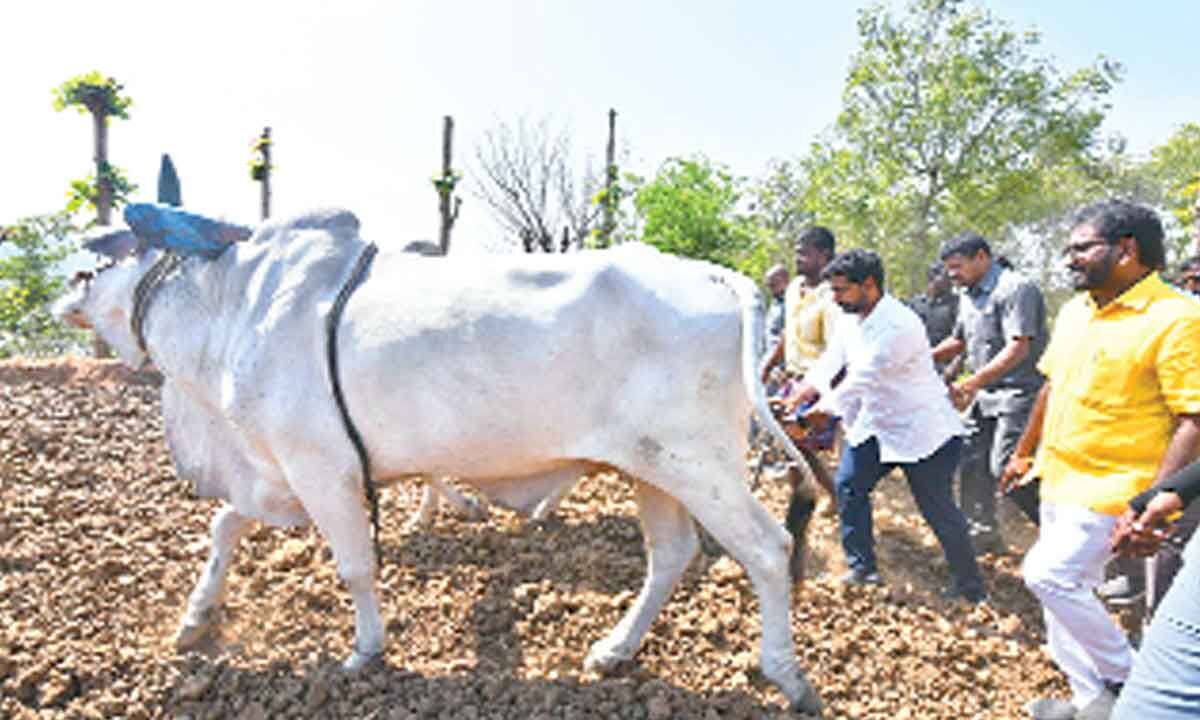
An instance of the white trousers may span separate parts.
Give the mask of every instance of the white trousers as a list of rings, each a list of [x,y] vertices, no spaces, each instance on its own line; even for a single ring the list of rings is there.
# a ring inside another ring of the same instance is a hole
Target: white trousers
[[[1041,523],[1038,540],[1026,555],[1022,568],[1025,583],[1042,604],[1051,657],[1068,679],[1073,695],[1071,702],[1078,708],[1084,707],[1103,692],[1106,682],[1124,682],[1131,669],[1133,656],[1126,636],[1110,617],[1093,590],[1103,579],[1105,565],[1111,555],[1108,543],[1117,518],[1078,506],[1056,505],[1043,501],[1040,510]]]

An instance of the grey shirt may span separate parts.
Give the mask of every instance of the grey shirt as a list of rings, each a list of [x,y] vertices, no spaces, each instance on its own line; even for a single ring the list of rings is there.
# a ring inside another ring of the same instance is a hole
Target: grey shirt
[[[1036,284],[1013,271],[1005,269],[995,263],[974,287],[968,288],[961,298],[953,336],[965,342],[968,368],[973,372],[983,367],[1002,350],[1011,339],[1018,337],[1031,337],[1030,352],[1016,367],[978,393],[976,403],[984,416],[1027,412],[1044,379],[1035,368],[1048,340],[1045,303],[1041,290]]]

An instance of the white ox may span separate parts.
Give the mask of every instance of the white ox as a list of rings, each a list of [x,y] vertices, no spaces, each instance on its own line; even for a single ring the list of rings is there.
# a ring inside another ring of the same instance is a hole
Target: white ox
[[[751,280],[721,268],[636,245],[565,255],[422,256],[382,252],[347,305],[335,337],[348,413],[361,434],[377,482],[415,475],[459,477],[513,507],[529,507],[586,472],[615,467],[632,478],[648,559],[647,575],[637,599],[617,625],[590,648],[584,666],[602,672],[631,657],[698,548],[693,515],[747,571],[762,609],[761,668],[797,710],[819,714],[821,704],[795,658],[790,621],[789,535],[749,491],[743,473],[749,410],[781,437],[756,376],[754,350],[762,329],[760,297]],[[249,239],[226,248],[213,259],[189,256],[144,302],[144,353],[132,325],[138,283],[162,255],[163,239],[149,236],[125,213],[141,242],[134,254],[76,284],[55,309],[61,319],[95,329],[130,366],[152,361],[162,371],[164,429],[177,472],[201,494],[227,501],[213,519],[211,552],[182,618],[178,642],[185,647],[212,626],[235,547],[255,520],[281,526],[315,522],[329,543],[355,607],[355,649],[344,665],[357,670],[382,654],[386,636],[375,585],[377,568],[358,457],[339,416],[327,372],[325,318],[363,246],[356,219],[348,212],[322,212],[262,225]]]

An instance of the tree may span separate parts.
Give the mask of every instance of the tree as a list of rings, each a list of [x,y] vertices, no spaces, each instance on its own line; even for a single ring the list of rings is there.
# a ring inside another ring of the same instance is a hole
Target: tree
[[[1034,30],[1020,34],[988,12],[968,7],[962,0],[911,0],[903,17],[896,17],[880,4],[862,11],[859,17],[860,48],[853,57],[843,96],[843,108],[831,132],[813,146],[804,163],[809,183],[804,207],[850,242],[879,250],[903,291],[923,285],[923,271],[944,237],[968,227],[995,238],[1035,218],[1045,174],[1063,166],[1094,164],[1100,143],[1099,129],[1108,107],[1104,99],[1120,76],[1120,65],[1100,57],[1093,65],[1065,74],[1036,52],[1041,38]]]
[[[547,118],[533,124],[523,118],[513,126],[503,122],[485,132],[475,151],[480,180],[475,185],[474,191],[505,229],[519,239],[526,252],[562,252],[583,246],[599,214],[600,207],[592,200],[603,184],[588,165],[576,172],[570,137],[566,129],[553,130]]]
[[[23,218],[11,226],[0,228],[0,245],[6,252],[0,260],[0,357],[19,355],[56,355],[70,349],[78,350],[85,347],[86,333],[69,330],[55,320],[48,311],[48,305],[64,291],[66,282],[57,271],[57,266],[76,249],[69,237],[78,230],[71,223],[67,212]]]
[[[1179,224],[1181,232],[1174,237],[1176,249],[1183,253],[1185,245],[1190,245],[1188,252],[1200,252],[1200,124],[1189,123],[1182,126],[1163,143],[1150,151],[1150,158],[1144,167],[1147,180],[1153,184],[1158,192],[1158,203],[1170,212]],[[1190,244],[1184,236],[1190,235]]]
[[[702,157],[672,158],[665,161],[655,177],[638,188],[634,196],[634,206],[641,221],[644,241],[666,252],[709,261],[738,269],[752,253],[757,237],[750,219],[738,209],[743,198],[745,181],[733,175],[729,170]]]
[[[124,87],[112,78],[104,78],[97,70],[67,80],[54,91],[54,107],[60,111],[74,106],[82,113],[89,113],[92,117],[94,137],[94,155],[95,171],[92,176],[72,182],[68,211],[77,211],[87,203],[97,210],[97,224],[110,225],[112,209],[124,201],[136,188],[119,169],[108,162],[108,121],[111,116],[127,120],[132,100],[120,93]]]

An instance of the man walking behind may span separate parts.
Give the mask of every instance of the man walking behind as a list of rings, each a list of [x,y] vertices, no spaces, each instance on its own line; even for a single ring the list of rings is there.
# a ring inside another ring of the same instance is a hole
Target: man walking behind
[[[880,479],[894,467],[902,468],[920,512],[937,537],[950,568],[953,581],[944,594],[971,602],[984,601],[986,593],[962,513],[953,500],[951,482],[961,452],[963,426],[934,367],[922,322],[912,310],[884,291],[884,269],[878,254],[858,249],[840,255],[822,271],[837,303],[850,315],[795,394],[795,403],[817,401],[803,416],[810,425],[820,427],[831,415],[844,418],[847,439],[835,480],[841,526],[842,544],[850,570],[842,580],[854,584],[881,584],[875,558],[870,493]],[[844,379],[833,388],[833,379],[845,369]]]
[[[1031,471],[1041,479],[1041,533],[1023,562],[1024,581],[1043,606],[1050,655],[1066,676],[1072,691],[1072,700],[1040,699],[1028,705],[1032,718],[1107,718],[1133,663],[1130,644],[1093,592],[1111,555],[1109,538],[1130,499],[1194,459],[1200,438],[1200,304],[1163,282],[1158,271],[1165,266],[1162,225],[1153,210],[1117,199],[1086,206],[1078,213],[1065,251],[1074,287],[1083,291],[1061,309],[1052,337],[1039,365],[1046,379],[1027,426],[1001,478],[1002,487]]]
[[[796,277],[788,284],[785,294],[785,317],[784,336],[771,351],[761,369],[763,384],[769,383],[773,368],[782,362],[793,385],[803,378],[831,340],[843,314],[833,299],[828,283],[821,280],[822,269],[833,259],[835,252],[835,237],[829,229],[815,225],[802,232],[795,244]],[[826,433],[818,440],[814,437],[797,445],[814,477],[828,495],[816,511],[829,516],[834,506],[834,491],[831,473],[817,452],[832,449],[837,433]],[[784,525],[796,536],[801,534],[811,512],[810,494],[797,491],[802,478],[797,467],[791,467],[788,472],[793,489]],[[791,560],[791,575],[798,580],[803,572],[802,543],[795,543]]]
[[[959,503],[967,517],[976,551],[1001,553],[1005,551],[997,517],[997,482],[1025,426],[1043,380],[1036,365],[1047,343],[1046,307],[1042,293],[1037,284],[996,262],[984,237],[967,232],[944,243],[940,256],[952,281],[965,289],[952,332],[933,348],[934,363],[944,363],[965,352],[967,369],[972,373],[951,386],[956,407],[963,411],[969,425],[960,473]],[[1038,496],[1036,483],[1014,488],[1008,496],[1034,523],[1038,523]]]

